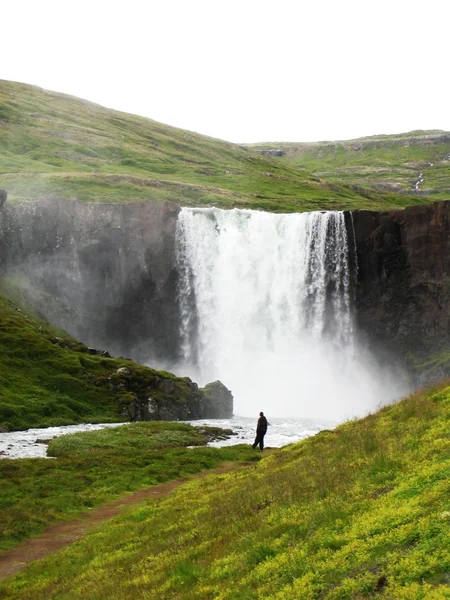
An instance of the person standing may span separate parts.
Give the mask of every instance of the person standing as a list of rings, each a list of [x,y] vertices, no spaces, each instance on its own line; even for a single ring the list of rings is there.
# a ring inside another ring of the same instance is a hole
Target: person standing
[[[263,412],[260,412],[259,418],[257,424],[256,433],[256,437],[252,447],[254,450],[259,443],[260,451],[263,451],[264,445],[264,437],[267,431],[268,424]]]

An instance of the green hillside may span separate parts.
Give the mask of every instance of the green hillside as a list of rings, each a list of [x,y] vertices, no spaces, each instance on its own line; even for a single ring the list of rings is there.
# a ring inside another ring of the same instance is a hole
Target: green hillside
[[[192,393],[185,379],[136,364],[126,359],[89,355],[87,346],[68,338],[64,332],[56,331],[46,323],[27,314],[11,301],[0,296],[0,426],[15,430],[87,422],[115,422],[129,420],[129,408],[137,398],[151,394],[159,406],[189,402]],[[173,382],[171,393],[166,393],[161,386],[167,378]],[[125,366],[129,371],[124,373],[117,371]]]
[[[294,164],[267,157],[243,147],[164,125],[148,119],[107,109],[74,97],[47,91],[28,85],[0,80],[0,188],[6,189],[12,202],[34,199],[41,196],[75,197],[83,201],[108,201],[123,202],[147,199],[169,199],[182,205],[261,208],[274,211],[302,211],[320,209],[386,208],[410,204],[412,199],[393,193],[382,193],[376,190],[353,190],[336,180],[331,183]],[[419,198],[414,203],[428,200]]]
[[[224,448],[205,447],[208,442],[229,437],[232,431],[207,426],[197,427],[190,424],[160,421],[127,424],[101,430],[64,435],[51,441],[49,446],[48,455],[58,460],[42,458],[7,460],[0,460],[0,505],[2,509],[2,518],[0,522],[0,579],[3,554],[8,550],[19,545],[26,539],[37,535],[53,524],[73,520],[94,507],[105,504],[139,490],[146,490],[161,483],[192,475],[231,461],[254,461],[260,458],[250,446],[236,445]]]
[[[438,131],[415,131],[398,135],[383,135],[344,141],[308,143],[282,143],[256,144],[248,147],[254,150],[265,151],[279,150],[284,154],[276,158],[281,162],[306,169],[318,177],[352,186],[368,188],[375,190],[407,194],[410,204],[415,204],[426,197],[429,201],[446,200],[450,199],[450,132]],[[423,181],[419,182],[418,189],[415,188],[421,174]]]
[[[450,599],[450,387],[446,384],[410,397],[362,420],[354,421],[269,454],[259,464],[187,484],[163,499],[151,501],[107,524],[55,556],[29,566],[22,573],[0,585],[0,596],[6,600],[54,598],[77,600],[141,598],[164,600],[288,600],[381,598],[419,600]]]

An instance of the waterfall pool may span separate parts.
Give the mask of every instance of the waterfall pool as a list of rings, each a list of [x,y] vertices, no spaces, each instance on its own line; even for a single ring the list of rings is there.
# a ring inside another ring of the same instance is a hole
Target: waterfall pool
[[[176,238],[176,258],[179,275],[180,337],[180,356],[176,364],[163,365],[165,370],[186,374],[200,385],[220,379],[233,392],[235,412],[243,414],[271,413],[312,418],[320,414],[340,421],[359,416],[397,399],[407,392],[404,381],[385,364],[375,359],[369,347],[359,340],[353,318],[352,301],[357,272],[354,252],[350,252],[345,214],[339,211],[281,214],[239,209],[184,208],[179,213]]]

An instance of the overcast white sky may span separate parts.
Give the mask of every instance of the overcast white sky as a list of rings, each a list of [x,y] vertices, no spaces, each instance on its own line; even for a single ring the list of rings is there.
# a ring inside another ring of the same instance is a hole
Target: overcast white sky
[[[330,140],[431,128],[450,130],[450,63],[449,32],[450,2],[443,0],[272,0],[157,0],[117,2],[113,0],[11,0],[2,4],[0,79],[19,81],[75,95],[115,109],[143,115],[165,123],[234,142]]]

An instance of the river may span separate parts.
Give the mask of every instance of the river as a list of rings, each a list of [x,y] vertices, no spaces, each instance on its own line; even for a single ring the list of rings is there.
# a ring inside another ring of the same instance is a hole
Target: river
[[[8,458],[13,459],[46,457],[47,445],[36,440],[48,440],[61,435],[65,435],[81,431],[92,431],[109,427],[121,426],[122,424],[82,424],[66,426],[30,429],[23,431],[0,433],[0,458]],[[266,446],[275,447],[281,447],[313,435],[324,429],[332,428],[338,423],[328,420],[269,418],[269,426],[265,441]],[[191,421],[191,425],[209,425],[233,430],[237,434],[228,439],[209,444],[218,447],[244,443],[249,444],[253,443],[255,435],[256,418],[234,416],[230,419]]]

